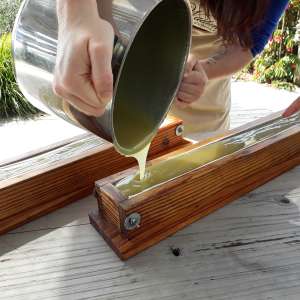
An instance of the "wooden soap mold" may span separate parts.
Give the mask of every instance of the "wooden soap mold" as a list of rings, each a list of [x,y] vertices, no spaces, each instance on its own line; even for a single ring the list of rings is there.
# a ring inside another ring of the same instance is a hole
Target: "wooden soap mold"
[[[97,196],[99,211],[90,213],[90,222],[107,242],[121,259],[125,260],[135,255],[181,229],[272,179],[300,164],[300,128],[297,124],[279,134],[208,164],[207,164],[158,186],[152,188],[129,198],[122,195],[114,186],[115,182],[136,171],[135,167],[126,171],[96,182]],[[240,133],[275,119],[279,117],[279,113],[246,125],[226,134],[227,137]],[[141,218],[140,225],[132,230],[126,229],[124,224],[132,215],[137,213]],[[200,144],[185,147],[177,152],[182,152],[199,147]],[[175,153],[171,153],[157,160],[163,159]],[[219,135],[216,140],[222,139]]]
[[[89,195],[93,192],[95,181],[126,169],[135,165],[135,160],[122,156],[115,151],[113,145],[108,143],[103,144],[91,150],[74,156],[74,157],[60,161],[54,165],[49,165],[36,171],[31,171],[17,176],[13,178],[0,181],[0,234],[4,233],[23,224]],[[158,134],[154,139],[150,149],[150,156],[155,157],[162,155],[188,144],[182,137],[176,135],[176,130],[183,122],[174,118],[169,118],[167,124],[159,130]],[[28,158],[42,154],[48,156],[47,149],[42,149],[41,151],[32,153],[24,161],[25,165]],[[22,165],[22,158],[17,158],[17,163]],[[1,165],[4,166],[14,162],[11,161]],[[59,147],[60,145],[53,145],[53,149]],[[63,147],[68,145],[68,143],[61,145]],[[69,142],[74,142],[74,139],[70,139]]]

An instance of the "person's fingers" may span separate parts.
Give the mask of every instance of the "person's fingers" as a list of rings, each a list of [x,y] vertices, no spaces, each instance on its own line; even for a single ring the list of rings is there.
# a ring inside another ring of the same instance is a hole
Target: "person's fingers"
[[[79,98],[74,95],[68,93],[64,99],[68,102],[78,110],[89,116],[93,116],[97,117],[101,116],[104,112],[105,108],[96,108],[87,104]]]
[[[54,81],[53,83],[54,89],[58,95],[64,97],[66,93],[71,94],[81,99],[89,105],[100,109],[103,105],[97,97],[90,78],[89,69],[88,65],[89,63],[88,57],[83,49],[85,48],[81,45],[85,43],[81,39],[78,41],[76,41],[76,47],[70,51],[70,49],[66,49],[57,59],[55,71]]]
[[[65,93],[71,94],[81,99],[88,105],[92,106],[96,108],[102,108],[105,106],[104,105],[97,96],[95,92],[94,88],[91,82],[87,77],[89,76],[87,75],[77,75],[69,73],[67,77],[65,77],[61,78],[59,83],[58,85],[58,89],[63,90],[64,95]],[[57,88],[57,84],[53,84],[56,86]]]
[[[288,117],[292,115],[298,111],[300,111],[300,98],[299,98],[291,104],[285,111],[283,114],[283,117]]]
[[[54,87],[54,92],[77,109],[87,115],[92,116],[101,116],[104,112],[105,108],[103,107],[95,107],[88,104],[84,101],[78,97],[64,90],[61,86],[57,85],[55,86]]]
[[[91,81],[90,76],[89,74],[85,74],[80,76],[74,80],[74,85],[72,88],[68,87],[67,91],[72,94],[83,100],[87,104],[91,106],[93,106],[97,108],[103,108],[106,106],[105,105],[97,95],[94,87]]]
[[[189,104],[197,100],[198,98],[197,96],[189,94],[183,92],[179,92],[177,96],[177,98],[181,101],[186,103]]]
[[[182,83],[195,84],[206,84],[206,78],[203,78],[203,76],[200,72],[196,71],[192,71],[190,74],[183,79]]]
[[[181,108],[187,107],[190,104],[200,98],[203,93],[206,84],[208,80],[207,76],[198,58],[194,54],[190,54],[188,58],[183,79],[181,83],[177,97],[176,105]]]
[[[80,110],[89,115],[99,115],[105,108],[106,103],[112,98],[113,83],[111,63],[112,57],[114,33],[113,29],[110,23],[100,18],[97,12],[86,17],[85,14],[90,10],[85,11],[86,6],[82,5],[83,14],[79,14],[74,20],[70,19],[66,20],[62,17],[63,22],[59,22],[58,43],[58,47],[53,85],[54,92],[61,97],[66,99]]]
[[[200,97],[202,90],[202,89],[198,88],[200,87],[194,84],[191,84],[182,82],[181,86],[180,84],[179,92],[181,92],[186,93],[191,95],[195,95],[199,97]]]
[[[106,104],[112,99],[113,93],[113,78],[111,62],[112,62],[113,40],[110,45],[100,45],[102,44],[92,45],[90,44],[89,48],[89,52],[91,61],[91,71],[92,81],[97,94],[97,95],[104,104]]]
[[[59,96],[65,98],[69,95],[72,95],[79,99],[87,105],[97,110],[104,110],[104,104],[100,102],[96,95],[94,88],[89,79],[85,78],[82,76],[73,76],[70,73],[67,77],[63,77],[59,79],[59,84],[56,79],[53,85],[55,93]]]
[[[182,109],[188,107],[188,104],[184,102],[177,98],[176,97],[175,104],[177,107]]]
[[[184,77],[183,81],[181,83],[177,96],[178,100],[187,104],[189,104],[196,101],[200,98],[204,91],[204,89],[208,80],[204,70],[203,70],[201,66],[196,69],[195,71],[195,69],[188,74],[188,76]]]

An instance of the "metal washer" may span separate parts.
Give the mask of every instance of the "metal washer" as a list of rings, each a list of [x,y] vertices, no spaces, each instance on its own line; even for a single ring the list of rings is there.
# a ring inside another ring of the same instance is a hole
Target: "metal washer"
[[[126,230],[133,230],[139,227],[140,225],[141,219],[141,215],[138,213],[133,213],[131,214],[125,218],[124,225],[124,226]]]

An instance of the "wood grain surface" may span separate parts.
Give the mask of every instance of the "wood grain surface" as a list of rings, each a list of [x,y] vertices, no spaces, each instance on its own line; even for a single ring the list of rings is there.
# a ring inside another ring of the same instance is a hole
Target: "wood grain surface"
[[[191,223],[208,214],[296,166],[300,164],[300,127],[296,125],[278,135],[273,136],[263,141],[229,155],[219,160],[210,163],[160,185],[145,191],[128,199],[123,197],[111,184],[103,185],[104,179],[98,185],[98,198],[100,214],[92,213],[90,217],[92,224],[104,237],[121,259],[127,259],[172,234]],[[123,225],[126,217],[133,213],[139,213],[142,220],[140,226],[133,230],[126,230]],[[179,151],[185,152],[185,148]]]
[[[129,167],[135,165],[135,160],[122,156],[116,152],[111,144],[101,142],[99,146],[97,143],[88,150],[85,149],[86,145],[84,140],[80,140],[74,145],[66,145],[61,148],[38,155],[22,161],[17,161],[15,165],[10,164],[2,167],[1,171],[4,173],[8,169],[13,173],[10,177],[0,181],[0,233],[3,233],[17,226],[88,195],[93,191],[95,181]],[[172,149],[187,144],[182,138],[176,135],[175,130],[182,122],[175,119],[169,119],[160,130],[154,140],[150,149],[149,157],[154,157],[161,154],[164,154]]]

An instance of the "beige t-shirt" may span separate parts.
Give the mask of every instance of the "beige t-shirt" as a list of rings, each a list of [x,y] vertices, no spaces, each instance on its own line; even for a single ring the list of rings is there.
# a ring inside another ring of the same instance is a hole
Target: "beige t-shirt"
[[[231,77],[230,77],[209,81],[202,96],[195,102],[186,108],[179,108],[174,105],[171,110],[171,114],[183,120],[185,129],[184,134],[186,136],[198,140],[206,136],[219,131],[223,131],[229,128],[230,121],[229,118],[229,114],[231,103],[230,83]],[[192,47],[191,52],[201,59],[206,59],[221,53],[225,50],[224,49],[221,38],[217,35],[217,28],[216,21],[212,18],[207,18],[204,13],[199,7],[198,1],[194,0],[190,0],[193,13],[193,30]]]

